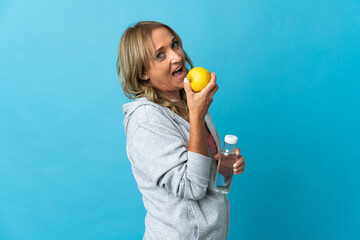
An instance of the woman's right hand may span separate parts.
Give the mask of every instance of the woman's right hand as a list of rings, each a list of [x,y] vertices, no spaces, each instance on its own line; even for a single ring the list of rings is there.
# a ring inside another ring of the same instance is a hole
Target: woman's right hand
[[[202,120],[204,119],[213,100],[213,96],[215,93],[219,88],[216,82],[216,77],[215,72],[211,73],[211,78],[210,82],[206,85],[206,87],[199,92],[194,92],[191,88],[190,83],[185,77],[184,82],[184,89],[186,93],[187,97],[187,103],[189,110],[189,117],[192,118],[194,117]]]

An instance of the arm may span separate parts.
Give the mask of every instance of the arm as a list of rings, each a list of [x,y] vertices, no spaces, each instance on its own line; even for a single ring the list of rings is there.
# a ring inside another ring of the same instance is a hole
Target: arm
[[[209,157],[209,153],[206,138],[205,121],[205,117],[211,104],[213,100],[213,96],[219,87],[216,83],[216,77],[215,73],[212,73],[210,82],[199,92],[193,92],[189,82],[185,77],[184,82],[184,89],[186,92],[188,108],[189,108],[190,130],[189,151],[193,151]]]
[[[189,145],[188,150],[191,151],[196,152],[205,156],[210,157],[210,156],[207,143],[205,129],[205,120],[190,116],[190,132]]]
[[[136,167],[140,170],[156,185],[164,188],[169,192],[178,197],[197,200],[203,198],[206,192],[209,181],[209,175],[211,164],[211,158],[202,154],[187,148],[187,144],[181,136],[176,128],[168,124],[148,121],[140,124],[136,132],[132,135],[132,139],[130,149]],[[197,139],[193,137],[193,142]]]

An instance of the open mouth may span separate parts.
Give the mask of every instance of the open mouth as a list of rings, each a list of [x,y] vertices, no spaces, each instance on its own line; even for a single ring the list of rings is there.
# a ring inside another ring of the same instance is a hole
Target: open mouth
[[[179,78],[184,77],[183,74],[184,76],[184,71],[182,66],[181,66],[175,70],[172,74],[174,77]]]

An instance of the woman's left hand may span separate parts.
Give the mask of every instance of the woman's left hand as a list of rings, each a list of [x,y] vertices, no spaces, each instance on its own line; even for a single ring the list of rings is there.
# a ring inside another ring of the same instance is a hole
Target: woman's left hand
[[[236,161],[233,166],[233,171],[235,175],[238,175],[243,173],[244,171],[245,165],[246,167],[245,158],[242,156],[240,156],[240,152],[241,152],[239,148],[235,148],[235,151]]]
[[[233,173],[236,175],[242,174],[244,171],[245,165],[246,167],[245,158],[242,156],[240,156],[240,152],[241,152],[239,148],[235,148],[235,154],[236,160],[234,164],[233,165]],[[214,156],[217,161],[219,161],[220,157],[220,154],[217,154]],[[222,162],[221,165],[221,166],[226,165],[228,165],[226,168],[229,169],[230,166],[227,163]]]

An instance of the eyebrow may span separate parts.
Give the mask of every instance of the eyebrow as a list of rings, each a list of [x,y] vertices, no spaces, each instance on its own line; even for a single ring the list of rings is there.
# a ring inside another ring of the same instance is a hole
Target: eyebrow
[[[155,54],[163,50],[164,48],[165,47],[160,47],[159,49],[155,51]],[[175,36],[172,40],[172,43],[176,41],[177,41],[176,37]]]

